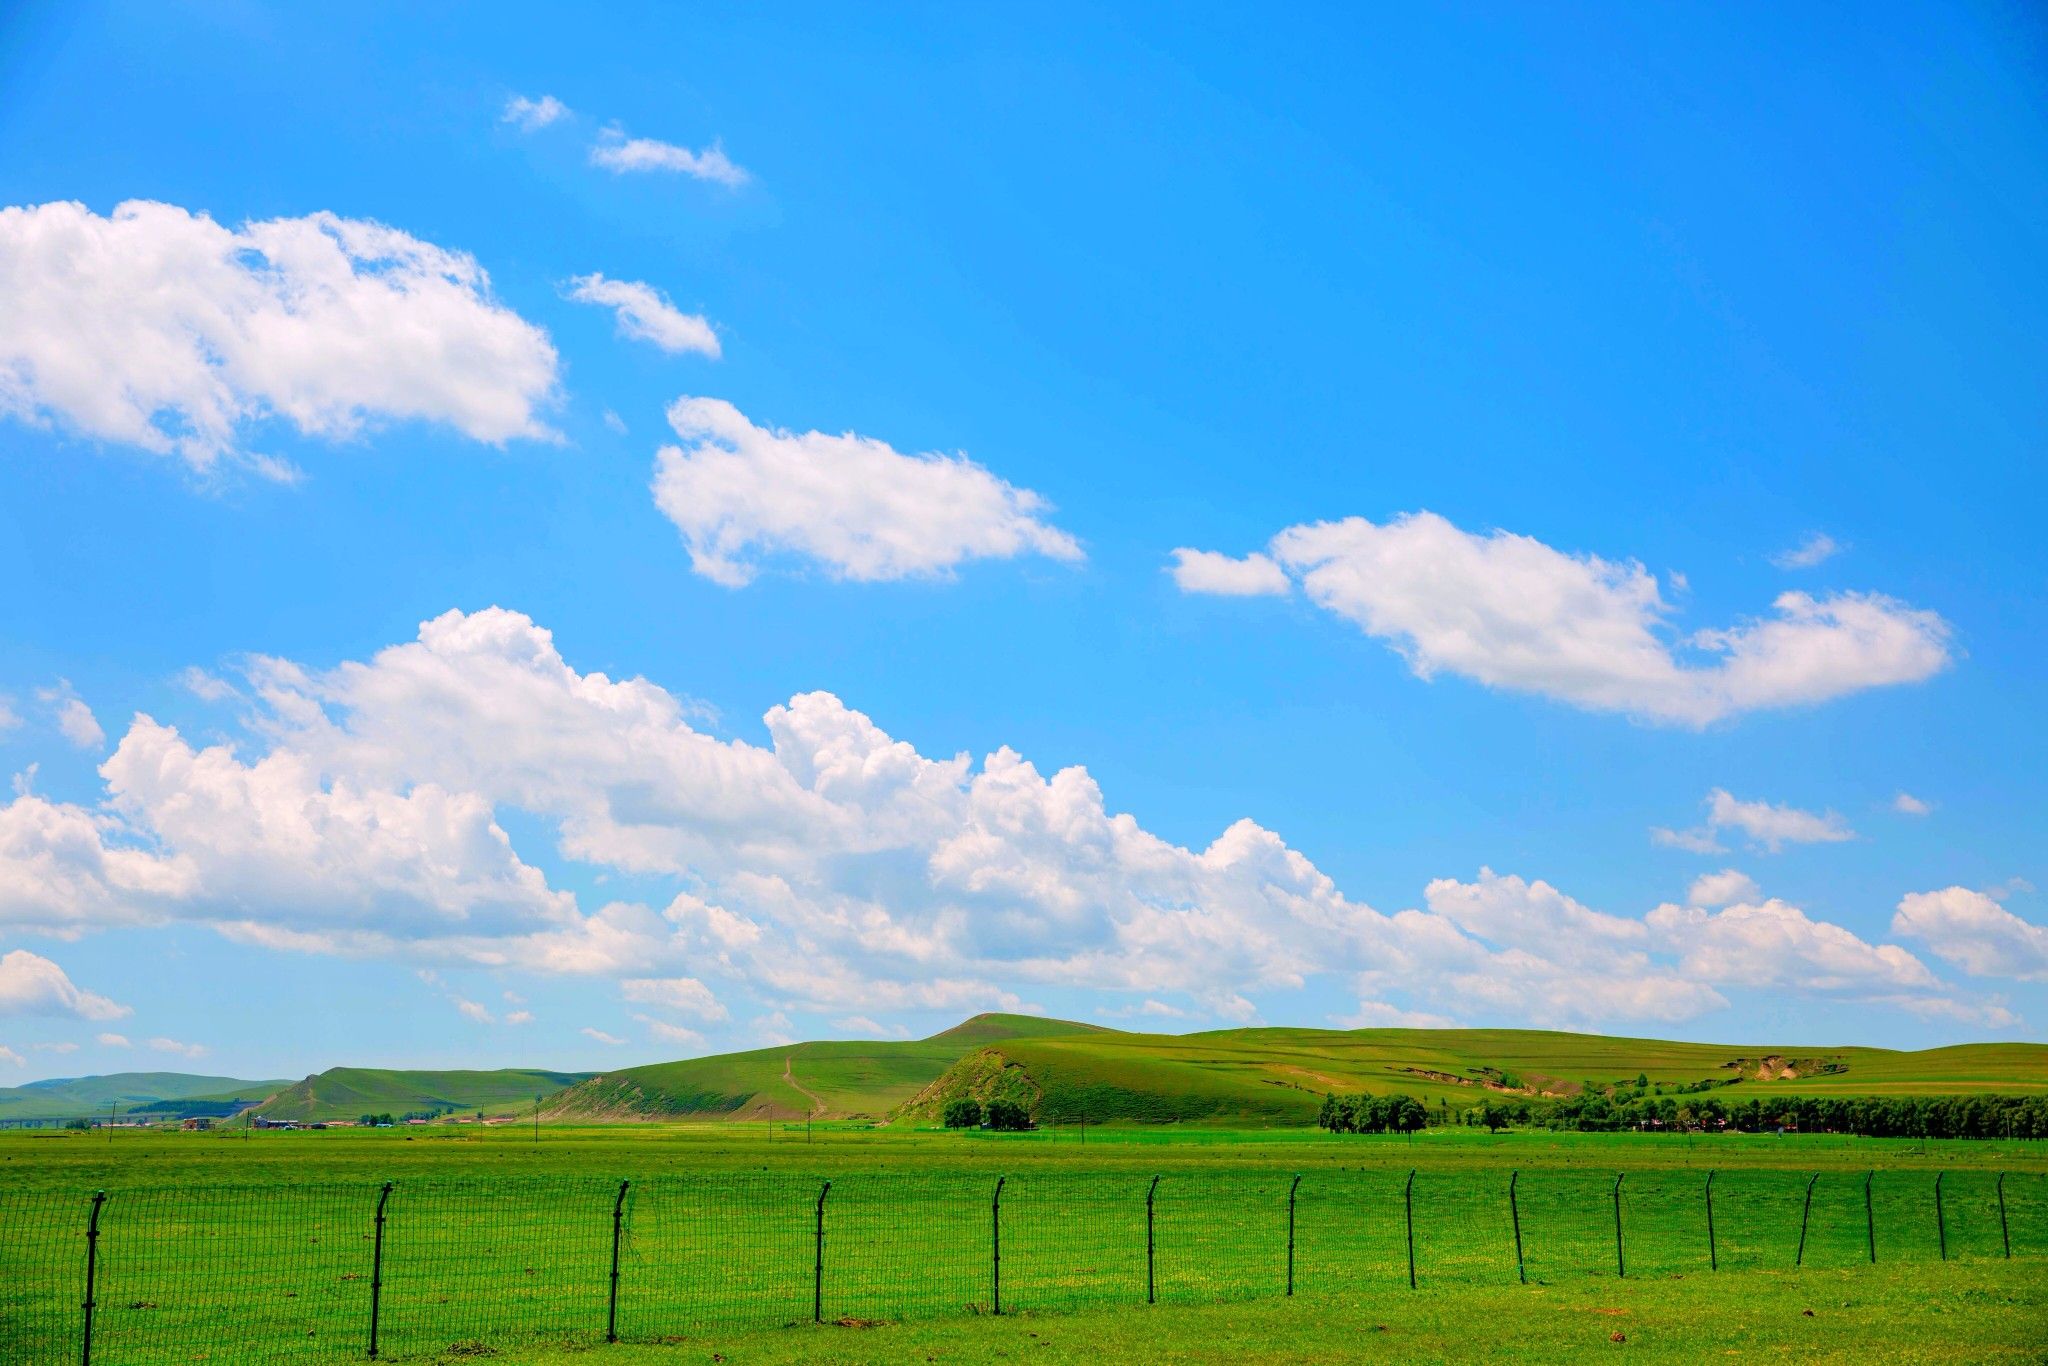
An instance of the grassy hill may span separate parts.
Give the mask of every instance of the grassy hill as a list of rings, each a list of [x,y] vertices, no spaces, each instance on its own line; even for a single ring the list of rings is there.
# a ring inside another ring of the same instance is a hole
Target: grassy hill
[[[495,1114],[530,1110],[535,1097],[549,1095],[582,1081],[589,1074],[523,1069],[430,1071],[339,1067],[313,1075],[282,1089],[255,1110],[258,1115],[272,1120],[317,1121],[355,1118],[364,1113],[402,1113],[433,1110]]]
[[[164,1072],[141,1072],[39,1081],[12,1088],[0,1088],[0,1121],[53,1119],[104,1116],[112,1104],[125,1116],[134,1113],[174,1113],[191,1111],[191,1106],[179,1102],[217,1102],[206,1109],[225,1113],[249,1101],[260,1101],[290,1084],[282,1080],[248,1080],[226,1077]]]
[[[1433,1108],[1441,1098],[1460,1108],[1493,1093],[1529,1099],[1576,1094],[1587,1082],[1608,1083],[1641,1076],[1666,1086],[1715,1081],[1724,1101],[1753,1095],[1917,1095],[2048,1092],[2048,1045],[1978,1044],[1911,1052],[1874,1049],[1712,1045],[1538,1031],[1385,1029],[1346,1031],[1259,1028],[1170,1036],[1110,1032],[994,1041],[967,1054],[904,1106],[904,1115],[932,1119],[955,1095],[1020,1099],[1042,1121],[1220,1121],[1287,1124],[1312,1122],[1325,1093],[1415,1094]]]
[[[641,1119],[696,1116],[753,1119],[821,1117],[887,1117],[967,1054],[989,1043],[1043,1037],[1090,1037],[1114,1033],[1084,1024],[1019,1015],[983,1014],[921,1041],[812,1042],[626,1069],[592,1078],[554,1097],[544,1112],[556,1118]]]

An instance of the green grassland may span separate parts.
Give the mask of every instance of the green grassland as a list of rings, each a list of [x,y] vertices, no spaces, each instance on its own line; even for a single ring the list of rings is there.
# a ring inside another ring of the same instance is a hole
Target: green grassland
[[[0,1360],[64,1360],[90,1190],[110,1191],[101,1226],[103,1315],[94,1358],[107,1364],[360,1358],[373,1214],[388,1180],[383,1354],[424,1360],[481,1342],[514,1361],[568,1361],[601,1341],[613,1212],[622,1227],[619,1331],[628,1342],[685,1344],[690,1358],[891,1360],[918,1349],[970,1360],[1024,1351],[1034,1330],[1084,1356],[1091,1338],[1072,1323],[1120,1320],[1102,1350],[1210,1361],[1228,1355],[1215,1324],[1268,1325],[1278,1349],[1316,1360],[1347,1353],[1377,1323],[1411,1360],[1459,1343],[1528,1343],[1526,1360],[1587,1351],[1593,1305],[1624,1308],[1637,1348],[1848,1350],[1852,1311],[1922,1337],[1883,1345],[1900,1360],[2037,1343],[2048,1253],[2048,1143],[1884,1140],[1817,1135],[1664,1135],[1434,1130],[1399,1136],[1192,1124],[1126,1124],[1003,1135],[892,1125],[747,1123],[431,1127],[286,1133],[0,1133],[0,1338]],[[823,1317],[892,1325],[873,1329],[810,1328],[814,1220],[820,1194],[827,1197]],[[988,1319],[993,1191],[1001,1177],[1005,1321]],[[1158,1306],[1143,1329],[1147,1193],[1155,1197]],[[1290,1190],[1296,1216],[1297,1302],[1282,1308]],[[1622,1174],[1628,1276],[1616,1275],[1614,1179]],[[1709,1269],[1703,1197],[1714,1171],[1719,1269]],[[1779,1311],[1792,1302],[1840,1316],[1824,1331]],[[1412,1207],[1418,1289],[1408,1288],[1404,1214]],[[680,1358],[645,1345],[618,1351],[620,1363]],[[1944,1174],[1942,1259],[1934,1206],[1936,1174]],[[1998,1173],[2005,1172],[2009,1225],[1997,1220]],[[1864,1173],[1878,1262],[1868,1261]],[[1516,1271],[1517,1214],[1528,1285]]]
[[[13,1088],[0,1088],[0,1121],[62,1119],[106,1114],[113,1105],[124,1115],[163,1109],[165,1102],[261,1100],[289,1084],[284,1081],[252,1081],[233,1078],[165,1072],[143,1072],[40,1081]]]
[[[585,1074],[523,1069],[431,1071],[340,1067],[328,1070],[277,1090],[253,1112],[270,1120],[309,1122],[355,1119],[364,1113],[402,1113],[432,1111],[482,1111],[492,1114],[531,1109],[537,1097],[553,1094],[582,1080]]]
[[[930,1121],[955,1096],[1020,1099],[1042,1123],[1185,1122],[1283,1126],[1313,1123],[1323,1097],[1331,1092],[1404,1093],[1462,1110],[1495,1095],[1538,1101],[1641,1076],[1665,1088],[1710,1083],[1727,1103],[1755,1096],[1914,1096],[2048,1092],[2048,1045],[2018,1043],[1966,1045],[1912,1052],[1850,1047],[1699,1044],[1524,1030],[1327,1030],[1260,1028],[1173,1035],[1133,1033],[1015,1015],[983,1015],[928,1039],[908,1042],[810,1043],[626,1069],[595,1078],[550,1100],[551,1116],[586,1120],[853,1117]]]

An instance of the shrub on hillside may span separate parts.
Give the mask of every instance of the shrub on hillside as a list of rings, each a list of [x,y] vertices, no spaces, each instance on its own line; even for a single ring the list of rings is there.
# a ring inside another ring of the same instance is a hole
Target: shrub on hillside
[[[983,1110],[979,1102],[971,1097],[956,1097],[945,1104],[943,1111],[943,1124],[950,1129],[977,1128],[983,1122]]]

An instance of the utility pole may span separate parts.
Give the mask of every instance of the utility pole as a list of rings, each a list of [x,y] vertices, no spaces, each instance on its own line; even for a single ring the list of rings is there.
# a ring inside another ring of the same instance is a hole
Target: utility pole
[[[533,1141],[537,1143],[539,1139],[539,1132],[540,1112],[542,1097],[536,1095],[534,1105],[534,1136]]]
[[[109,1136],[110,1144],[113,1139],[113,1129],[118,1110],[116,1101],[110,1101]]]

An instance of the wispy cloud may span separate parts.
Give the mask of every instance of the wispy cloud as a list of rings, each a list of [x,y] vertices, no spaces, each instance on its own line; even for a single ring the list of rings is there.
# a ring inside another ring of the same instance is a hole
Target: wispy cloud
[[[747,171],[730,160],[717,141],[698,151],[650,138],[630,138],[615,126],[606,129],[589,155],[592,163],[618,174],[658,172],[673,172],[736,189],[752,179]]]
[[[1815,567],[1843,551],[1846,547],[1824,532],[1816,531],[1810,533],[1796,546],[1774,553],[1769,557],[1772,564],[1781,569],[1791,570]]]
[[[532,132],[552,124],[568,116],[571,112],[564,103],[551,94],[544,94],[536,99],[517,94],[508,100],[501,115],[501,122],[514,124],[526,132]]]

